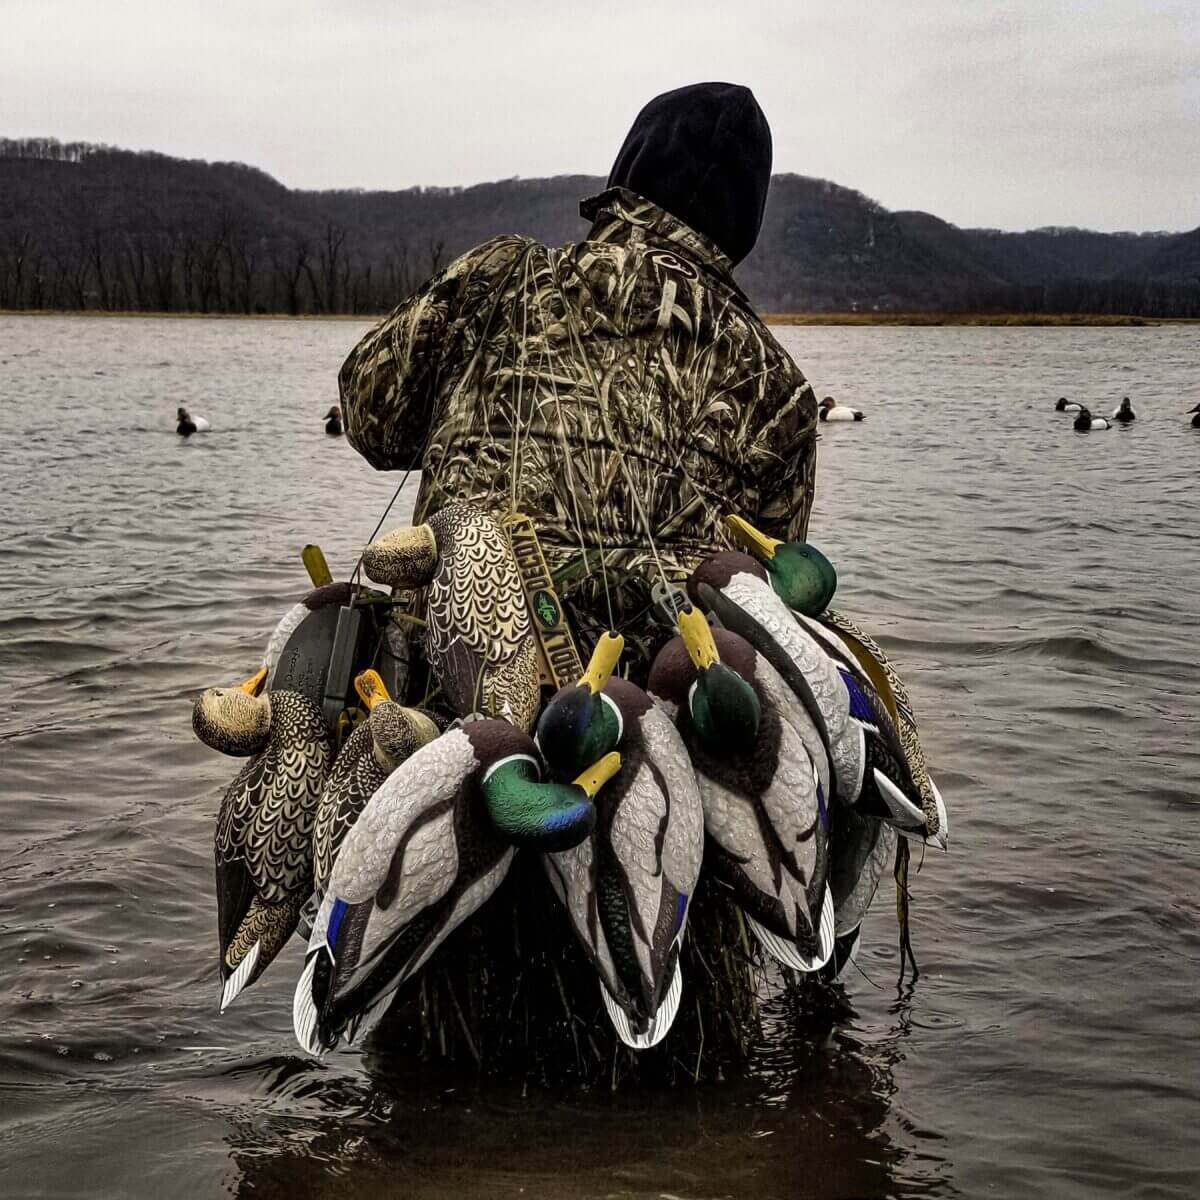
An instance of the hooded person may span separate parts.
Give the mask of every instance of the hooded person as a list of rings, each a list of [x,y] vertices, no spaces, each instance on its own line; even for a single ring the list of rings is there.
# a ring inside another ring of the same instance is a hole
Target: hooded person
[[[585,657],[600,631],[615,625],[645,659],[672,631],[650,601],[656,582],[680,586],[697,562],[725,542],[720,518],[733,511],[783,541],[805,537],[813,492],[817,409],[811,386],[750,305],[732,273],[758,240],[770,179],[772,148],[768,123],[749,89],[725,83],[701,83],[659,95],[641,110],[617,156],[605,190],[579,206],[592,227],[582,242],[554,249],[520,236],[500,236],[462,255],[373,328],[350,353],[338,377],[346,437],[376,469],[422,471],[415,515],[418,522],[454,500],[473,501],[502,516],[515,510],[531,518]]]

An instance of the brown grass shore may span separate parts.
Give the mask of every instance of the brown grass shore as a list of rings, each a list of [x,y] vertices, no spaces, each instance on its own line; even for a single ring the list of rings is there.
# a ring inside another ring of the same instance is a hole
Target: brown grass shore
[[[820,312],[768,313],[761,314],[769,324],[783,325],[910,326],[1002,326],[1120,327],[1200,324],[1199,318],[1155,318],[1132,315],[1020,313],[898,312]],[[365,323],[377,320],[385,314],[262,314],[88,310],[0,309],[0,316],[47,316],[93,318],[97,317],[120,318],[294,321],[336,321]]]

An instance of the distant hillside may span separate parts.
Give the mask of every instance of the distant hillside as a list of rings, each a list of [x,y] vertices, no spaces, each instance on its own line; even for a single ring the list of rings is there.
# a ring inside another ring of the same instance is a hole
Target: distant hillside
[[[258,169],[231,163],[214,164],[48,139],[0,140],[0,308],[30,308],[292,313],[385,311],[455,255],[497,233],[518,231],[558,245],[584,235],[577,202],[604,186],[600,177],[575,176],[494,182],[467,188],[418,188],[395,192],[291,191]],[[824,180],[794,175],[775,176],[759,245],[737,274],[754,303],[769,311],[1051,311],[1200,316],[1200,229],[1184,234],[1105,234],[1069,228],[1016,233],[958,228],[928,213],[889,211],[859,193]]]

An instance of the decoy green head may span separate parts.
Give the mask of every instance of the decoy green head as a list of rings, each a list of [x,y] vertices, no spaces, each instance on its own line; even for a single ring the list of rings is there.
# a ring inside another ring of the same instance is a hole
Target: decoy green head
[[[244,757],[259,753],[266,746],[270,731],[271,711],[269,697],[261,692],[268,676],[268,668],[264,667],[235,688],[206,688],[193,707],[193,729],[199,739],[212,748],[232,756]]]
[[[691,607],[679,616],[678,625],[682,639],[697,675],[687,694],[688,708],[697,733],[703,741],[714,743],[718,749],[729,747],[738,752],[748,751],[755,743],[761,718],[761,703],[753,687],[737,670],[722,661],[711,630],[702,613]]]
[[[790,608],[807,616],[816,617],[826,610],[834,595],[837,585],[836,571],[824,554],[810,544],[802,542],[782,542],[763,533],[740,517],[729,515],[724,523],[735,541],[763,564],[773,588]]]
[[[557,852],[577,846],[593,831],[596,821],[595,797],[602,786],[620,770],[621,755],[610,751],[568,784],[543,782],[536,754],[523,750],[494,757],[496,749],[487,747],[486,742],[501,744],[509,740],[507,731],[521,732],[501,721],[477,721],[463,726],[485,765],[478,785],[492,822],[498,831],[518,846],[528,846],[544,852]],[[480,729],[484,726],[506,725],[506,732]],[[523,734],[528,751],[534,750],[532,742]]]
[[[537,744],[553,774],[559,776],[573,774],[618,747],[623,731],[620,709],[602,693],[618,663],[624,644],[623,637],[608,631],[599,640],[583,675],[577,684],[563,688],[553,697],[543,712],[537,726]]]
[[[405,707],[392,700],[382,679],[375,670],[367,670],[355,678],[355,688],[367,709],[375,759],[384,770],[392,771],[423,745],[433,740],[440,732],[436,724],[427,714],[415,709]]]

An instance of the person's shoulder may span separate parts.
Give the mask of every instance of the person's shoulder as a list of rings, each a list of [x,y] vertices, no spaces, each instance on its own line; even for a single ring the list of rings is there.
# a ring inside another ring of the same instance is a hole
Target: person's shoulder
[[[453,281],[467,276],[494,275],[503,272],[532,247],[538,246],[534,239],[514,234],[507,234],[494,237],[461,254],[446,267],[442,274],[442,278]]]

